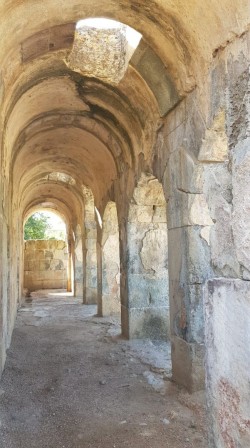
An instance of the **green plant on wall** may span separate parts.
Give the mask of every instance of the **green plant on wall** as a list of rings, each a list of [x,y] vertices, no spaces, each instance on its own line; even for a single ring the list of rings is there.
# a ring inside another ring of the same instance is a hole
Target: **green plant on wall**
[[[37,213],[29,217],[25,224],[24,229],[24,239],[26,240],[47,239],[47,235],[46,232],[50,229],[49,218],[41,213]]]

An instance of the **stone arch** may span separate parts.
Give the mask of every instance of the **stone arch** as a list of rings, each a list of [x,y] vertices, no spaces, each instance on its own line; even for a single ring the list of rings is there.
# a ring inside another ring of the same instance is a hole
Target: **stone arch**
[[[153,176],[144,172],[140,178],[132,197],[129,208],[127,231],[127,249],[128,253],[127,266],[128,315],[128,336],[131,338],[146,338],[164,340],[168,340],[170,335],[169,322],[169,298],[168,275],[168,244],[166,203],[162,187],[158,180]]]
[[[59,217],[65,223],[65,241],[52,239],[22,241],[20,253],[21,253],[19,270],[20,284],[20,298],[22,297],[25,290],[30,292],[39,289],[66,289],[70,291],[74,290],[73,285],[73,281],[75,272],[71,272],[72,261],[71,244],[71,235],[72,231],[69,219],[62,207],[58,209],[58,204],[51,202],[37,204],[32,206],[25,211],[23,215],[23,232],[26,221],[37,212],[50,212]]]
[[[102,226],[102,293],[102,315],[105,316],[113,314],[120,314],[121,309],[120,302],[120,264],[119,241],[119,231],[117,214],[116,203],[109,201],[104,212]]]

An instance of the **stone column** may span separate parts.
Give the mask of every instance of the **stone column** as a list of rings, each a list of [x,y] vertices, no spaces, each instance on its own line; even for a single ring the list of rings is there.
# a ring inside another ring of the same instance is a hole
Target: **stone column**
[[[169,339],[169,297],[168,274],[168,246],[167,229],[166,204],[161,184],[152,175],[142,175],[137,187],[136,186],[130,206],[127,227],[127,304],[128,334],[129,338],[148,338],[156,340],[165,340]]]
[[[85,239],[86,249],[86,285],[85,304],[97,304],[97,251],[96,253],[97,235],[96,225],[95,221],[89,221],[85,223],[85,229],[86,235]]]
[[[97,229],[95,215],[94,197],[90,189],[86,187],[83,187],[84,201],[84,215],[85,237],[85,257],[86,263],[85,268],[84,303],[89,304],[96,304],[97,302],[97,238]]]
[[[75,234],[74,256],[75,257],[74,264],[74,292],[76,297],[79,297],[83,299],[84,287],[84,270],[83,249],[83,239],[82,230],[80,225],[78,225]]]
[[[107,316],[113,314],[120,314],[121,310],[120,299],[120,263],[119,240],[119,233],[116,206],[114,202],[109,202],[106,207],[103,219],[102,240],[102,315]]]
[[[211,276],[209,239],[210,229],[213,224],[205,196],[202,191],[200,166],[189,152],[182,147],[171,154],[166,169],[164,182],[167,187],[165,191],[168,203],[168,228],[169,250],[169,282],[170,304],[172,371],[174,380],[191,391],[205,388],[204,379],[205,374],[204,367],[204,330],[203,307],[203,285],[205,280]]]
[[[68,239],[68,260],[67,277],[67,292],[72,292],[72,244],[71,239]]]
[[[102,242],[101,244],[102,238],[102,229],[98,225],[97,230],[96,248],[97,266],[97,313],[99,317],[103,317],[103,311],[102,290]]]

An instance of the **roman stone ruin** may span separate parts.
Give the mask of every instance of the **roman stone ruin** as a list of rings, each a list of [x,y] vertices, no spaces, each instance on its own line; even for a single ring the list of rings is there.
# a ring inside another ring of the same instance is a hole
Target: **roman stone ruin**
[[[67,249],[73,277],[70,281],[75,294],[86,304],[98,303],[98,316],[121,315],[122,335],[127,338],[158,338],[171,341],[173,381],[191,392],[206,389],[209,418],[210,446],[214,448],[246,448],[250,446],[250,113],[250,37],[249,30],[250,4],[248,0],[222,1],[177,0],[131,0],[75,1],[58,0],[37,2],[7,0],[0,3],[0,108],[1,149],[0,226],[1,281],[0,302],[0,367],[4,367],[18,308],[22,305],[27,264],[24,260],[23,224],[30,211],[46,209],[57,211],[67,224]],[[120,25],[111,29],[77,28],[78,21],[95,17],[116,20]],[[125,32],[126,24],[142,35],[137,47],[130,51]]]

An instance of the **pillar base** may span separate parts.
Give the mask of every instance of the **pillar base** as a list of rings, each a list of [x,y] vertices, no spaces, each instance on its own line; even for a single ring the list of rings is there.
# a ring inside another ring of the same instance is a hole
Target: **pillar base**
[[[122,334],[129,339],[140,339],[163,340],[169,340],[170,333],[169,330],[169,308],[164,306],[158,307],[129,308],[122,306]]]
[[[197,391],[205,389],[205,379],[204,356],[205,348],[203,344],[189,343],[182,339],[176,336],[172,336],[171,339],[172,372],[172,378],[177,384],[182,386],[186,388],[190,393]]]

